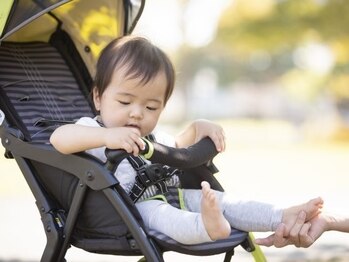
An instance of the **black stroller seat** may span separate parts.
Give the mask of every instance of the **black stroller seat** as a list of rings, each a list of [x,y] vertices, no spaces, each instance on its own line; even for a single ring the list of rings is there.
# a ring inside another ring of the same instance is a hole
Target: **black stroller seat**
[[[226,253],[225,261],[230,261],[236,246],[241,245],[249,252],[256,250],[248,233],[233,229],[230,237],[224,240],[194,245],[183,245],[158,232],[145,228],[139,214],[132,201],[119,184],[110,168],[111,164],[117,165],[123,158],[127,157],[127,153],[120,150],[111,153],[108,163],[103,163],[98,159],[85,153],[66,155],[60,154],[48,142],[50,134],[58,125],[74,122],[81,117],[95,115],[89,95],[92,80],[88,70],[68,34],[58,27],[48,41],[19,42],[3,41],[0,47],[0,134],[6,157],[15,159],[23,174],[36,200],[46,235],[47,243],[40,261],[63,261],[68,248],[72,245],[94,253],[136,256],[144,255],[147,261],[163,261],[163,252],[170,251],[202,256]],[[189,149],[179,152],[158,144],[153,144],[156,150],[151,161],[166,164],[174,163],[186,172],[197,172],[198,181],[186,180],[184,175],[182,183],[186,188],[198,188],[201,180],[208,180],[214,189],[223,190],[212,174],[212,157],[216,154],[212,141],[206,139]],[[194,154],[187,158],[190,164],[184,163],[182,154]],[[175,160],[174,154],[182,156]],[[197,168],[194,163],[199,163]]]

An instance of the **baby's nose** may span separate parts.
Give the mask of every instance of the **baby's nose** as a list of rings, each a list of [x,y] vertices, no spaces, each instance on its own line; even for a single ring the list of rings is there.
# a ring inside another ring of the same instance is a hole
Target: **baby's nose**
[[[130,112],[130,116],[131,118],[135,118],[139,119],[143,118],[143,109],[140,107],[139,106],[135,106],[135,108],[134,106]]]

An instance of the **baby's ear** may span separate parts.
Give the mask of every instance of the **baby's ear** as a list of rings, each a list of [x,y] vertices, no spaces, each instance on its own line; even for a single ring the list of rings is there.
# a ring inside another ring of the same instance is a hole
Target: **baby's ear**
[[[99,111],[100,109],[100,98],[99,93],[96,87],[93,87],[92,94],[92,96],[94,104],[96,110]]]

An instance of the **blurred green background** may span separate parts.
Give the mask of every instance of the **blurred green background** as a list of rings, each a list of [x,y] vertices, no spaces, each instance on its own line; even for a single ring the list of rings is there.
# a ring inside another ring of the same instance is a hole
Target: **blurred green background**
[[[155,1],[149,1],[142,19],[144,25],[137,28],[137,33],[144,34],[167,51],[172,57],[177,69],[177,92],[168,118],[170,122],[199,117],[233,119],[239,118],[260,119],[282,119],[310,133],[311,138],[329,139],[345,141],[349,139],[349,74],[349,37],[348,20],[349,2],[341,0],[328,1],[324,0],[269,0],[201,1],[197,0],[185,1]]]

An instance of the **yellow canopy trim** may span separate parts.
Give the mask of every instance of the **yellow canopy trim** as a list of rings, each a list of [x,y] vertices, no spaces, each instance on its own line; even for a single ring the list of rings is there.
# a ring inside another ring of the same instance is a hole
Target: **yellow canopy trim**
[[[13,4],[14,0],[1,0],[0,3],[0,36],[2,35],[4,28]]]

